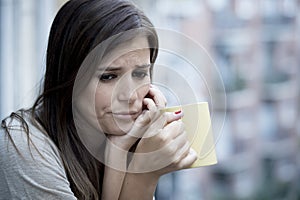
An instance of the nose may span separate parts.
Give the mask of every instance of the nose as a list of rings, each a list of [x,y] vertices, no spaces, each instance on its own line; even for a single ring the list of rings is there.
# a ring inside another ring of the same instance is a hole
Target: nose
[[[126,101],[130,104],[131,104],[138,99],[138,95],[137,91],[139,86],[138,85],[134,79],[130,76],[126,75],[124,75],[117,85],[117,94],[116,94],[119,101]]]

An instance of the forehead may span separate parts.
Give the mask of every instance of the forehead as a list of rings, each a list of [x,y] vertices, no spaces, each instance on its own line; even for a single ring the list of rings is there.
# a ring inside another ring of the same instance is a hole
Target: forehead
[[[139,37],[120,45],[107,55],[104,59],[100,68],[106,67],[112,65],[120,65],[126,63],[130,64],[131,63],[145,64],[150,63],[150,49],[148,41],[146,37]]]
[[[145,49],[138,49],[134,51],[132,51],[120,56],[112,61],[111,64],[112,65],[118,65],[116,66],[127,64],[145,64],[150,63],[150,51],[151,50],[143,48]]]
[[[121,50],[125,50],[126,51],[127,49],[127,52],[131,52],[136,50],[145,49],[149,49],[149,45],[148,40],[146,37],[137,37],[133,39],[120,45],[119,47]]]

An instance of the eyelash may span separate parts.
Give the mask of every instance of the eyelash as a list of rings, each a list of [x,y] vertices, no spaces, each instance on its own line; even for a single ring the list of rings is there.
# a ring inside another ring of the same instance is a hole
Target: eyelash
[[[148,77],[148,72],[146,71],[134,71],[132,74],[133,77],[138,77],[136,78],[142,79],[146,77],[147,75]]]
[[[104,73],[99,76],[99,80],[102,82],[108,82],[113,80],[119,77],[118,76],[117,74],[109,73]],[[145,77],[149,75],[148,72],[149,71],[134,71],[133,73],[132,71],[132,76],[140,80],[144,79]]]
[[[118,75],[112,74],[103,74],[99,76],[99,80],[103,82],[111,81],[112,80],[118,77],[116,76]]]

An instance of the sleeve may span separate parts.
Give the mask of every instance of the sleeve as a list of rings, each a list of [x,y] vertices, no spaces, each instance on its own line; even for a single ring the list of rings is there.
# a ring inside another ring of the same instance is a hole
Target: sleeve
[[[18,152],[3,129],[0,129],[0,180],[0,199],[58,199],[71,200],[76,199],[70,187],[70,185],[57,148],[51,140],[41,132],[36,129],[34,132],[30,131],[30,136],[31,142],[28,143],[27,134],[19,129],[10,129],[10,135],[18,150]]]

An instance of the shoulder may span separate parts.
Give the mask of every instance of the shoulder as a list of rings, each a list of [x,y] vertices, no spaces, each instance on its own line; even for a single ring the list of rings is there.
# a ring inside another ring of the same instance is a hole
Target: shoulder
[[[58,199],[62,197],[66,199],[72,199],[74,197],[70,187],[64,167],[57,147],[47,135],[40,128],[35,126],[29,114],[16,113],[17,117],[9,117],[4,121],[2,121],[2,125],[0,129],[0,166],[1,164],[0,177],[1,181],[0,186],[1,187],[0,196],[7,195],[13,198],[25,197],[34,198],[53,198],[54,196]]]
[[[2,156],[15,156],[17,155],[27,160],[29,156],[38,159],[44,156],[52,154],[52,156],[59,157],[59,152],[56,146],[44,131],[39,127],[37,127],[37,123],[34,124],[33,121],[28,113],[19,112],[17,113],[12,113],[12,115],[4,120],[2,122],[0,130],[0,142],[1,154],[5,154]]]

